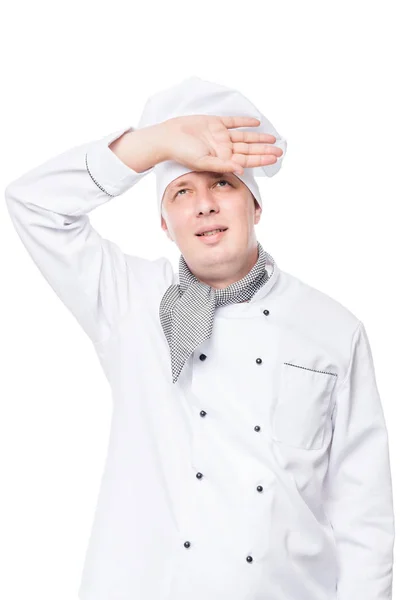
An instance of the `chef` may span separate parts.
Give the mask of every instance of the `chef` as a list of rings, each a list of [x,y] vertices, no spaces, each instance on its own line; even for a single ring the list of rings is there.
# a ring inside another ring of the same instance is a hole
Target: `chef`
[[[193,76],[149,98],[137,128],[126,127],[97,140],[76,146],[25,173],[5,188],[7,207],[20,239],[48,282],[90,338],[112,390],[113,409],[108,451],[79,591],[80,600],[296,600],[389,600],[392,596],[394,518],[387,430],[375,376],[371,349],[363,322],[337,301],[281,269],[256,237],[253,226],[261,220],[262,200],[255,178],[276,175],[286,152],[286,142],[246,96],[235,90]],[[113,242],[102,237],[92,226],[87,213],[125,192],[151,171],[156,175],[157,206],[163,231],[181,251],[177,273],[165,256],[154,260],[126,254]],[[151,165],[143,164],[149,155],[157,157]],[[165,137],[162,145],[154,132]]]

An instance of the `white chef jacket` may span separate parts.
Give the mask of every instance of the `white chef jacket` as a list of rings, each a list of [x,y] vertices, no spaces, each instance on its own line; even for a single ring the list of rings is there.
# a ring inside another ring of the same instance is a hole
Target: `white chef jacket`
[[[197,347],[185,365],[177,384],[172,383],[169,347],[159,319],[159,305],[167,286],[180,280],[167,257],[152,260],[123,253],[115,243],[100,236],[91,224],[87,213],[126,191],[153,169],[138,174],[122,162],[107,146],[131,127],[127,127],[94,141],[74,147],[22,175],[6,187],[6,203],[16,231],[44,277],[89,336],[112,390],[113,409],[108,451],[79,591],[82,600],[391,600],[394,533],[393,502],[387,431],[365,327],[357,317],[337,301],[279,268],[274,259],[267,260],[269,279],[249,302],[217,306],[212,337]]]

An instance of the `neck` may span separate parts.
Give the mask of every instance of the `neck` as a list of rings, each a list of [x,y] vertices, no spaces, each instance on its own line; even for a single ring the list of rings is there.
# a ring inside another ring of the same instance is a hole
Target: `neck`
[[[219,280],[219,281],[211,279],[209,276],[207,278],[202,278],[201,275],[196,273],[196,270],[193,269],[188,265],[192,273],[196,276],[198,280],[216,289],[224,289],[233,283],[239,281],[245,277],[251,270],[257,262],[259,257],[258,244],[253,247],[253,248],[251,253],[248,258],[246,262],[238,272],[233,277],[223,281]],[[209,275],[210,269],[208,269],[208,275]]]

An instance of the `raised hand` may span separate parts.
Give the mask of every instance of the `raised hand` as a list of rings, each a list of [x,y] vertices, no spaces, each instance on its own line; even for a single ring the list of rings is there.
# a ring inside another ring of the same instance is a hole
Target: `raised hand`
[[[242,116],[187,115],[169,119],[160,124],[163,134],[166,151],[166,156],[170,159],[180,163],[195,171],[233,172],[239,174],[243,173],[244,168],[257,167],[275,163],[283,153],[282,149],[272,145],[276,142],[276,137],[271,134],[234,130],[239,127],[256,127],[261,123],[257,118]]]

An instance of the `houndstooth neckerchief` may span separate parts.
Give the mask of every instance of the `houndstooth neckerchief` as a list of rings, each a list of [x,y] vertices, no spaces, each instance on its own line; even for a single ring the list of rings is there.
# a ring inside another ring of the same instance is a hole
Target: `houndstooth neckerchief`
[[[265,267],[267,260],[267,254],[258,241],[258,259],[256,263],[246,276],[240,280],[222,289],[216,289],[198,280],[190,270],[181,254],[179,264],[179,284],[173,284],[168,287],[161,300],[159,311],[160,321],[170,348],[173,383],[177,381],[186,361],[196,347],[211,336],[213,327],[215,310],[216,306],[247,301],[266,283],[270,276]]]

